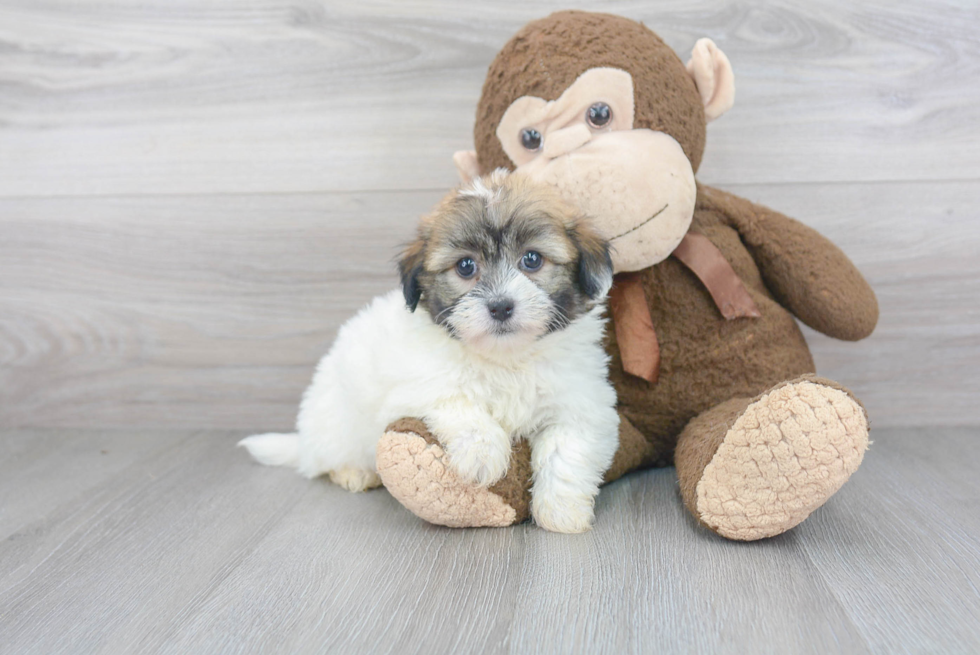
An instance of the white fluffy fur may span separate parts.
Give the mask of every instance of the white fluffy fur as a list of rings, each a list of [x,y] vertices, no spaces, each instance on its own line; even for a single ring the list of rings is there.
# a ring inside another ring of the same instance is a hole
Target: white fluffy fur
[[[513,441],[523,436],[531,443],[534,474],[532,512],[538,524],[552,531],[581,532],[592,524],[594,497],[619,443],[615,393],[607,378],[607,357],[601,345],[604,326],[601,305],[571,323],[568,327],[532,341],[505,348],[477,350],[452,337],[423,310],[409,312],[399,291],[376,298],[342,327],[331,350],[321,361],[300,407],[296,434],[271,434],[251,436],[241,442],[257,460],[265,464],[294,466],[308,478],[330,472],[333,480],[354,491],[376,485],[375,448],[388,423],[405,416],[422,418],[443,445],[456,472],[465,480],[487,486],[502,477],[508,468]]]

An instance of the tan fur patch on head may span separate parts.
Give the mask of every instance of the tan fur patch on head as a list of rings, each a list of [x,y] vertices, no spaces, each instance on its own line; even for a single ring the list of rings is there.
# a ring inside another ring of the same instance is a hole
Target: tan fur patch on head
[[[468,340],[490,335],[517,334],[533,339],[565,326],[601,301],[611,284],[612,267],[607,240],[600,237],[593,224],[551,186],[502,170],[475,180],[451,192],[420,223],[417,239],[407,248],[400,264],[408,306],[419,303],[453,335]],[[506,321],[488,324],[484,319],[491,303],[510,303]]]
[[[422,221],[422,232],[427,248],[424,267],[430,272],[439,272],[455,264],[459,257],[466,254],[479,255],[473,247],[496,235],[486,230],[488,224],[496,228],[511,227],[531,237],[522,244],[526,247],[536,249],[556,263],[564,264],[575,259],[576,250],[567,232],[581,218],[577,210],[562,199],[558,193],[548,185],[535,183],[523,175],[509,175],[500,168],[492,174],[475,180],[451,192]]]

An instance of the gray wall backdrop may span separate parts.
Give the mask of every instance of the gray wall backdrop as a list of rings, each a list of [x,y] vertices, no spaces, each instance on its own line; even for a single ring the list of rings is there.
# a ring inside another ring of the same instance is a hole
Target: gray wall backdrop
[[[709,2],[685,0],[580,3],[407,1],[122,0],[0,0],[0,427],[214,427],[256,430],[289,428],[302,390],[341,322],[372,296],[396,285],[392,259],[418,217],[457,181],[450,158],[454,150],[470,147],[474,109],[487,65],[504,41],[525,22],[570,5],[643,19],[686,59],[697,37],[711,36],[733,61],[738,89],[735,109],[712,125],[700,179],[793,215],[835,240],[863,270],[879,294],[882,316],[874,337],[857,344],[840,343],[807,331],[820,371],[858,391],[878,426],[979,424],[980,418],[980,10],[976,2]]]

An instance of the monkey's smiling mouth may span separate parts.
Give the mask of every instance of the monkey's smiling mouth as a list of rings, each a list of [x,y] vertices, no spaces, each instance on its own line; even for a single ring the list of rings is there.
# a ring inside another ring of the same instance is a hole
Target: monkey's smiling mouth
[[[646,220],[630,229],[616,236],[610,238],[609,241],[614,241],[639,229],[653,220],[665,211],[669,207],[669,203],[662,208]]]

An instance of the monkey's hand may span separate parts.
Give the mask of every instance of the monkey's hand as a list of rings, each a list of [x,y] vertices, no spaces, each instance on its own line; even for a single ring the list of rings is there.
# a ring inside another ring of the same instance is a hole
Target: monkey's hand
[[[701,194],[708,203],[726,214],[756,262],[767,286],[778,301],[811,328],[838,339],[856,341],[871,335],[878,318],[878,305],[874,292],[855,266],[837,246],[808,226],[775,211],[725,192],[701,185]]]

